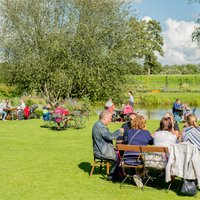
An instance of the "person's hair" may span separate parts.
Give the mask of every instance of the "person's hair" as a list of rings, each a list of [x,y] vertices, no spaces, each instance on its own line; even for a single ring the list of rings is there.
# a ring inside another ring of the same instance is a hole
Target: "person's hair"
[[[138,115],[135,113],[130,113],[128,116],[128,120],[130,121],[134,120],[130,117],[133,116],[134,116],[134,118]]]
[[[171,118],[169,117],[165,117],[161,119],[163,120],[160,121],[160,130],[169,131],[169,132],[172,131],[173,126],[172,123]]]
[[[177,102],[181,99],[176,99],[175,103],[176,102]]]
[[[145,127],[146,121],[144,117],[140,115],[136,116],[132,121],[131,119],[131,128],[134,129],[143,129],[141,130],[145,129]]]
[[[169,117],[173,120],[172,123],[174,120],[174,115],[170,112],[166,112],[164,116],[162,117],[165,118]]]
[[[197,121],[197,117],[193,114],[188,114],[186,117],[186,121],[189,126],[194,126],[195,128],[199,127]]]
[[[133,95],[132,91],[127,91],[132,95]]]
[[[108,110],[105,110],[101,112],[99,116],[99,120],[105,119],[108,115],[112,115],[111,114]]]

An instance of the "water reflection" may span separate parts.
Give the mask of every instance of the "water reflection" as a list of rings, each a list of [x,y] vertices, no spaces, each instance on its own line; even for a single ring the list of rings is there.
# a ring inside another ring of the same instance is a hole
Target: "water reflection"
[[[166,112],[172,112],[172,108],[170,107],[164,107],[166,108],[160,107],[150,107],[135,105],[135,111],[142,115],[147,119],[158,120],[160,120]],[[200,119],[200,108],[196,108],[195,114],[197,117],[199,121]]]

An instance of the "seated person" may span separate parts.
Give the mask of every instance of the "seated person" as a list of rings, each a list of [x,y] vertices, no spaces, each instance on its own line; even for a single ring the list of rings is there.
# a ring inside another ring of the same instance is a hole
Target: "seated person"
[[[175,121],[180,122],[182,119],[183,111],[183,107],[181,103],[180,99],[176,99],[175,103],[173,104],[173,108],[172,109]]]
[[[24,113],[24,115],[25,119],[29,119],[30,113],[30,106],[28,105],[27,104],[23,111]]]
[[[184,142],[188,142],[193,144],[196,145],[199,150],[200,150],[200,128],[197,122],[197,117],[193,114],[189,114],[186,118],[185,127],[183,128],[181,140]]]
[[[7,99],[5,100],[6,108],[11,108],[12,107],[11,102]]]
[[[127,137],[126,142],[127,144],[136,145],[140,145],[147,146],[149,144],[153,144],[153,139],[150,132],[147,130],[146,129],[146,121],[143,116],[139,115],[138,114],[131,122],[131,130],[128,130],[127,133]]]
[[[17,117],[20,121],[23,117],[23,112],[26,106],[22,98],[18,101],[20,101],[20,103],[17,108]]]
[[[125,103],[127,104],[122,108],[123,113],[122,111],[121,117],[123,120],[125,116],[128,116],[132,113],[134,113],[134,109],[133,108],[130,104],[130,102]]]
[[[55,122],[56,122],[58,126],[57,127],[58,131],[60,128],[60,124],[63,120],[65,115],[64,114],[64,109],[58,104],[60,103],[56,103],[55,106],[55,110],[53,112],[53,117]]]
[[[3,101],[0,103],[0,113],[2,116],[2,120],[5,121],[6,120],[7,112],[3,110],[6,108],[5,100],[1,100]]]
[[[45,121],[49,121],[50,119],[51,112],[50,111],[51,106],[52,105],[48,104],[42,108],[43,116],[43,120]]]
[[[174,133],[173,135],[173,125],[170,118],[162,118],[162,120],[160,122],[160,126],[159,130],[155,132],[154,139],[154,144],[155,146],[159,146],[168,147],[169,151],[170,151],[171,148],[175,143],[176,145],[177,137]]]
[[[171,132],[176,135],[177,138],[179,138],[180,134],[180,129],[178,124],[174,119],[174,117],[172,113],[170,112],[166,112],[168,113],[164,113],[166,114],[162,117],[165,118],[170,118],[172,123],[172,131]]]
[[[124,129],[124,134],[123,135],[118,137],[117,140],[118,141],[126,141],[127,139],[127,133],[130,129],[131,131],[131,121],[138,115],[135,113],[131,113],[128,118],[128,122],[125,123],[120,127]]]
[[[112,113],[114,112],[115,108],[115,106],[113,102],[112,103],[112,98],[109,98],[105,105],[105,109]]]
[[[139,115],[138,114],[131,122],[131,131],[130,129],[127,133],[127,136],[126,143],[130,145],[141,145],[146,146],[149,144],[153,144],[153,139],[150,132],[147,130],[146,129],[146,121],[143,116]],[[142,163],[140,162],[142,161],[138,160],[139,152],[127,151],[124,154],[124,156],[128,158],[131,157],[131,159],[126,159],[127,164],[132,165],[138,165]],[[134,180],[136,184],[138,187],[142,187],[143,185],[140,175],[143,172],[135,172],[138,173],[134,176]]]
[[[95,123],[92,129],[93,150],[95,156],[99,158],[105,159],[112,160],[114,161],[114,165],[113,168],[112,168],[108,178],[112,180],[115,179],[118,171],[117,169],[118,165],[118,158],[117,153],[114,148],[112,141],[116,139],[116,138],[125,131],[123,130],[125,129],[121,128],[117,130],[113,133],[112,134],[106,126],[111,122],[112,115],[109,111],[105,110],[101,112],[99,116],[99,120]]]
[[[105,109],[111,113],[112,115],[112,121],[115,121],[116,115],[115,110],[115,106],[113,102],[112,103],[112,98],[109,98],[105,105]]]

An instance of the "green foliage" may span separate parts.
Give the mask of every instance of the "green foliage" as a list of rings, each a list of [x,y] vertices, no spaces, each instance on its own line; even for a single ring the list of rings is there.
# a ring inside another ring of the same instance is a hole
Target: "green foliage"
[[[184,103],[186,103],[191,106],[200,106],[200,94],[198,93],[186,93],[188,92],[182,93],[175,93],[169,92],[171,93],[137,93],[135,96],[135,102],[140,104],[149,105],[147,106],[154,105],[156,106],[161,105],[163,106],[168,105],[172,105],[175,101],[177,99],[182,99],[180,100]]]
[[[16,87],[9,86],[3,83],[0,83],[0,95],[3,96],[8,97],[12,97],[16,95],[17,94],[16,89]]]
[[[35,112],[37,114],[40,116],[44,115],[43,114],[43,111],[40,109],[36,109]]]
[[[71,1],[61,0],[56,1],[52,0],[21,0],[23,1],[11,0],[5,1],[1,0],[1,7],[3,18],[3,26],[1,38],[1,46],[5,49],[6,63],[3,73],[7,77],[6,80],[9,84],[16,84],[21,92],[31,93],[33,90],[40,94],[53,103],[74,95],[74,93],[78,99],[88,94],[88,98],[94,101],[99,100],[104,100],[111,96],[115,95],[118,100],[124,80],[124,75],[130,70],[142,71],[139,61],[146,58],[146,55],[151,58],[152,68],[154,68],[156,62],[155,51],[161,53],[162,39],[160,35],[161,30],[159,24],[154,20],[147,22],[140,22],[132,15],[125,2],[112,0],[69,0]]]
[[[190,91],[190,87],[189,84],[185,83],[184,82],[181,86],[181,87],[183,90],[184,91]]]
[[[200,75],[151,75],[149,76],[145,75],[142,75],[138,76],[127,76],[126,79],[125,89],[129,88],[134,90],[132,91],[141,92],[156,90],[159,90],[165,92],[180,92],[189,91],[198,92],[200,87]]]
[[[191,64],[187,64],[185,65],[179,65],[165,66],[163,67],[161,73],[164,74],[200,74],[200,65]]]

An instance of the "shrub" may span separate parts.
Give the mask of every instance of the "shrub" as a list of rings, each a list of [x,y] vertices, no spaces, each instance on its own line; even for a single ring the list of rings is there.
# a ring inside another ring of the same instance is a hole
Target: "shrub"
[[[183,91],[190,91],[190,87],[189,84],[185,83],[184,82],[181,86],[181,87]]]

